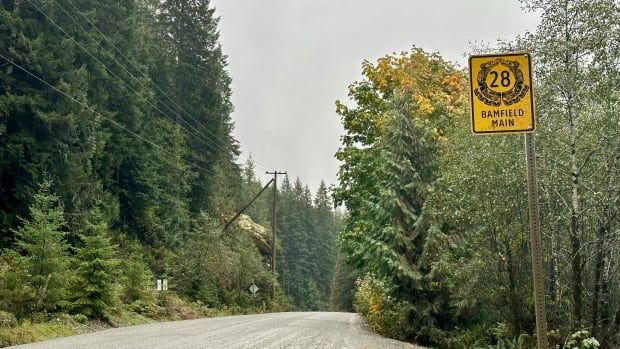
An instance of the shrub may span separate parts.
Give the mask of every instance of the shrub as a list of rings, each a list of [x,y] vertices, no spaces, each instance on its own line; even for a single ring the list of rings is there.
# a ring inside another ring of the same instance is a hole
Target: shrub
[[[372,277],[367,277],[362,279],[358,279],[356,283],[356,293],[354,299],[354,306],[357,312],[361,314],[365,319],[368,326],[374,331],[382,335],[389,337],[402,339],[403,334],[406,333],[406,316],[408,309],[408,305],[404,302],[398,302],[392,295],[392,287],[389,287],[384,281],[377,280]]]
[[[17,325],[17,320],[15,316],[11,313],[2,311],[0,311],[0,327],[13,327]]]
[[[122,283],[123,283],[121,299],[125,304],[129,304],[133,310],[143,314],[151,310],[155,303],[155,299],[153,283],[154,278],[153,274],[142,259],[141,255],[133,254],[122,262]]]
[[[21,257],[16,253],[7,253],[2,257],[7,261],[4,266],[0,268],[0,277],[0,309],[13,314],[19,323],[32,314],[32,310],[35,302],[35,291],[27,281],[29,276],[26,269],[23,265]]]
[[[595,338],[590,336],[590,333],[586,330],[582,330],[571,334],[567,339],[564,349],[600,349],[600,343]]]

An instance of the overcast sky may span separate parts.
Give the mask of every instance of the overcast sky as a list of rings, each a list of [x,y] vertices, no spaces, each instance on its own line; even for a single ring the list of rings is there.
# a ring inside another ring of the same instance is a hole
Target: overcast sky
[[[497,38],[510,39],[529,30],[534,31],[538,21],[537,15],[525,13],[516,0],[218,0],[211,0],[220,19],[220,40],[229,59],[228,70],[232,78],[233,102],[235,109],[232,117],[236,124],[235,137],[240,142],[244,158],[251,154],[257,164],[257,173],[264,173],[266,169],[286,171],[294,178],[299,176],[314,192],[322,179],[328,184],[335,184],[337,179],[338,162],[333,156],[339,146],[339,138],[343,131],[333,103],[337,100],[346,101],[347,85],[361,78],[361,62],[365,59],[373,61],[386,54],[410,49],[414,45],[429,52],[437,51],[446,59],[466,67],[465,54],[471,41],[495,42]]]

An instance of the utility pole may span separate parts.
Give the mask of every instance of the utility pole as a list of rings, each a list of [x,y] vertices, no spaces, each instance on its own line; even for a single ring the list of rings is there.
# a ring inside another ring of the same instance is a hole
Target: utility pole
[[[276,295],[276,284],[277,280],[276,273],[276,241],[277,237],[276,230],[277,223],[276,218],[276,213],[277,191],[277,178],[278,174],[286,175],[288,172],[281,172],[277,171],[271,172],[266,172],[266,174],[273,175],[273,195],[272,210],[273,208],[272,217],[272,231],[273,235],[272,244],[272,261],[271,265],[272,269],[273,281],[272,297],[275,302]]]

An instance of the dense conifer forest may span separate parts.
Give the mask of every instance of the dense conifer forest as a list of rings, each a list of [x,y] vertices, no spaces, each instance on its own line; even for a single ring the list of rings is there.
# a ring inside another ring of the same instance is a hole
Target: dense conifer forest
[[[280,176],[275,194],[268,188],[225,230],[225,225],[265,187],[258,173],[270,169],[242,153],[233,133],[232,82],[219,36],[219,19],[209,0],[0,0],[0,347],[116,326],[211,316],[283,311],[356,311],[370,329],[382,335],[435,348],[534,348],[536,329],[523,135],[473,136],[470,124],[470,98],[468,70],[414,44],[409,50],[362,62],[360,78],[347,87],[348,100],[337,101],[335,111],[345,129],[335,156],[339,160],[338,183],[330,187],[323,181],[314,192],[299,178]],[[537,30],[504,42],[473,44],[470,53],[529,52],[532,56],[535,94],[538,182],[548,335],[551,348],[576,349],[617,348],[620,344],[620,7],[618,0],[522,0],[523,9],[541,15]],[[274,213],[277,217],[276,244],[271,230]],[[275,273],[271,273],[273,254],[277,260]]]
[[[278,213],[280,217],[279,239],[276,252],[282,260],[277,271],[283,279],[274,280],[268,268],[271,255],[271,195],[267,192],[225,232],[222,226],[264,186],[255,177],[255,161],[240,156],[239,145],[232,135],[231,79],[227,71],[227,58],[218,40],[218,20],[209,1],[89,1],[75,0],[47,1],[1,0],[0,13],[0,326],[11,325],[0,330],[0,346],[38,338],[39,330],[30,328],[59,318],[63,328],[76,328],[76,324],[97,321],[117,325],[161,319],[178,319],[217,314],[327,308],[335,256],[335,231],[338,223],[327,187],[323,183],[314,194],[299,179],[280,182]],[[157,280],[167,279],[168,291],[156,291]],[[252,283],[260,289],[254,298],[248,288]]]

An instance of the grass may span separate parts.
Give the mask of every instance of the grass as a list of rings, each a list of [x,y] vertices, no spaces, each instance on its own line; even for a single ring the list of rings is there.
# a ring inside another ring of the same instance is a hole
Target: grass
[[[108,317],[108,321],[112,327],[122,327],[139,325],[144,324],[152,323],[157,322],[152,319],[131,311],[121,310],[118,314],[110,315]]]
[[[76,315],[58,314],[35,318],[35,320],[26,320],[20,324],[16,322],[14,317],[7,317],[8,313],[0,312],[0,320],[6,317],[7,321],[0,321],[0,348],[8,346],[23,344],[98,331],[114,327],[132,326],[163,321],[184,320],[205,317],[215,317],[242,314],[261,313],[266,309],[243,309],[239,307],[231,307],[209,308],[199,303],[190,303],[173,294],[159,294],[155,304],[144,307],[123,307],[115,313],[108,314],[106,320],[89,320],[83,315]]]
[[[0,347],[4,347],[9,346],[29,343],[49,339],[74,335],[76,334],[74,327],[68,324],[52,322],[46,323],[33,323],[29,321],[25,321],[25,322],[14,327],[0,327]]]

